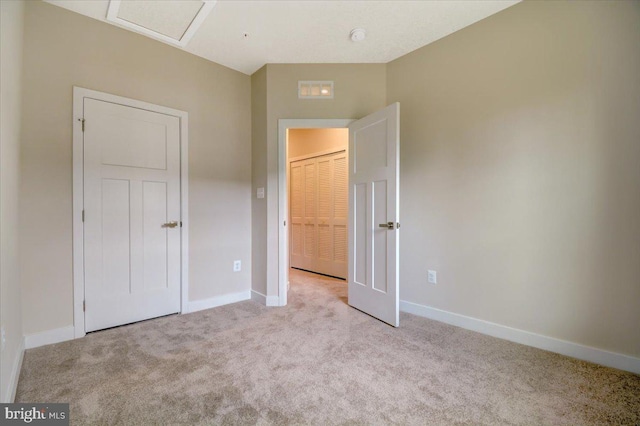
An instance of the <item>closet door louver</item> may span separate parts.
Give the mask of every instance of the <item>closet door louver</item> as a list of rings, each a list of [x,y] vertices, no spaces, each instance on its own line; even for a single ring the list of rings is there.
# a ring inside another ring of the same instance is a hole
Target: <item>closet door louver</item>
[[[291,266],[301,268],[303,264],[303,249],[304,233],[303,227],[304,219],[303,214],[304,214],[303,171],[303,162],[296,162],[291,164],[290,173],[290,240],[290,260]]]
[[[338,277],[346,278],[347,268],[347,190],[347,154],[343,151],[338,153],[292,162],[290,166],[290,239],[290,262],[293,267]]]
[[[332,275],[347,279],[348,257],[348,236],[347,232],[348,212],[348,160],[345,152],[344,152],[333,157],[333,165],[334,169],[333,180],[334,187],[333,198],[334,211],[333,216],[333,245],[334,249],[332,266],[334,273]]]
[[[303,268],[311,270],[315,267],[317,256],[317,248],[316,217],[317,213],[316,206],[316,193],[317,189],[316,180],[316,165],[315,161],[307,161],[303,168],[304,172],[304,249]]]
[[[316,271],[330,271],[331,267],[333,247],[332,230],[333,196],[332,167],[332,158],[327,156],[317,158],[318,176],[317,174],[318,190],[318,213],[317,218],[318,250],[315,267]],[[329,272],[321,272],[323,273],[330,274]]]

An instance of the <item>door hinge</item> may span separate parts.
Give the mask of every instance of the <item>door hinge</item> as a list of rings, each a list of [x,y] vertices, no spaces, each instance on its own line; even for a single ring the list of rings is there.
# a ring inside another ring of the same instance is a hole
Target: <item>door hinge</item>
[[[79,118],[78,121],[80,121],[82,126],[82,132],[86,131],[85,130],[85,119],[83,118]]]
[[[82,222],[86,221],[85,220],[85,210],[82,210]]]
[[[83,300],[83,312],[86,312],[86,301]]]

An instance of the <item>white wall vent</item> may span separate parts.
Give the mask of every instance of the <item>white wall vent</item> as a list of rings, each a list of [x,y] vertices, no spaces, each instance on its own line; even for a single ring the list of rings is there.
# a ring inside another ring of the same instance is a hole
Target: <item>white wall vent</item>
[[[185,47],[216,4],[216,0],[174,0],[152,1],[110,0],[107,15],[107,21],[114,23],[122,27],[176,46]]]
[[[298,81],[298,99],[333,99],[334,95],[334,81]]]

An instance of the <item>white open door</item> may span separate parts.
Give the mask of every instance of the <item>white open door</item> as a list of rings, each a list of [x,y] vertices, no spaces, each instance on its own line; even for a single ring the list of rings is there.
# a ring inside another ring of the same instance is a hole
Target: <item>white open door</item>
[[[399,238],[399,103],[395,103],[379,111],[352,123],[349,127],[349,221],[348,231],[349,253],[348,288],[348,304],[393,326],[399,326],[399,274],[398,270]]]

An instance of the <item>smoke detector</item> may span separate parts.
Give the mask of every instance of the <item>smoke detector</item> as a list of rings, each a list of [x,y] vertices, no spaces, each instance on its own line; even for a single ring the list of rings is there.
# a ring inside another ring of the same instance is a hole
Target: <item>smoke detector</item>
[[[360,28],[355,28],[357,29],[353,29],[350,33],[350,37],[353,42],[359,42],[365,39],[366,35],[366,31],[365,30]]]

